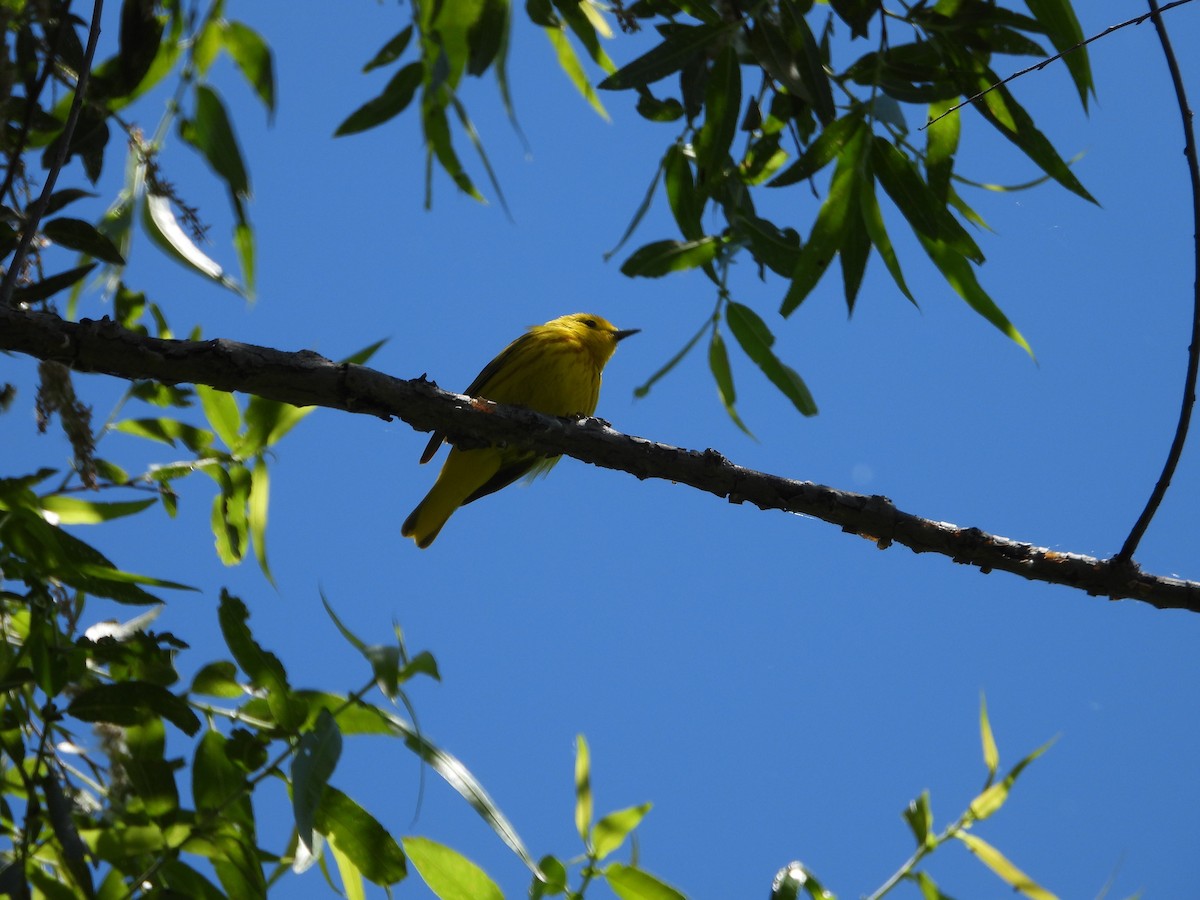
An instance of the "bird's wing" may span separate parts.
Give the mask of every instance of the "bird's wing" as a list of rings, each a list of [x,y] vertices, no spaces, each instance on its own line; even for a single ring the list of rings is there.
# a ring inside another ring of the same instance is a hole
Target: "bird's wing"
[[[481,371],[463,393],[472,397],[487,397],[489,384],[495,377],[515,356],[519,355],[532,339],[532,335],[528,332],[512,342]],[[420,463],[424,464],[432,459],[445,439],[445,433],[436,430],[432,435],[420,459]],[[519,472],[507,481],[477,493],[470,498],[466,502],[499,489],[519,477],[524,472]],[[495,477],[500,477],[503,471]]]
[[[529,472],[541,460],[535,455],[527,455],[505,464],[491,478],[463,500],[462,505],[468,504],[482,497],[506,487]]]

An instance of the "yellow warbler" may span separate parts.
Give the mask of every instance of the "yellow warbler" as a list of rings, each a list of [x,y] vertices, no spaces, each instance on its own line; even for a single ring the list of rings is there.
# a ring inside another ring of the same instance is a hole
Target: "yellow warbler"
[[[620,330],[599,316],[580,313],[562,316],[528,330],[491,361],[464,392],[470,396],[528,408],[552,416],[590,416],[597,407],[602,371],[621,340],[639,330]],[[433,488],[403,523],[401,534],[413,538],[419,548],[428,548],[455,509],[505,487],[526,473],[549,470],[559,457],[546,458],[524,448],[490,447],[470,450],[452,448]],[[434,456],[444,439],[443,433],[434,432],[420,460],[423,465]]]

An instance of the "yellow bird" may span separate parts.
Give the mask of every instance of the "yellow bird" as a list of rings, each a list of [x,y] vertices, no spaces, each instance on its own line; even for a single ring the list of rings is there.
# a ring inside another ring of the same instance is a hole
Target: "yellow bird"
[[[618,342],[640,330],[620,330],[600,316],[578,313],[559,317],[539,326],[534,326],[508,346],[484,368],[464,393],[499,403],[522,406],[547,415],[565,417],[593,415],[597,405],[603,369],[615,351]],[[452,448],[433,488],[403,523],[401,535],[413,538],[419,548],[429,547],[455,509],[507,486],[525,474],[549,470],[560,457],[544,457],[523,448],[495,447],[466,450]],[[420,460],[423,465],[435,455],[446,436],[435,431]]]

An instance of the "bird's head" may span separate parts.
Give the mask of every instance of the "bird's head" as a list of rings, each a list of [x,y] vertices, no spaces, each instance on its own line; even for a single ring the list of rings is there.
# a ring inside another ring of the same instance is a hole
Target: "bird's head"
[[[588,349],[596,361],[598,367],[603,368],[615,351],[617,343],[627,337],[637,333],[640,329],[619,330],[607,320],[599,316],[585,313],[576,313],[559,317],[546,323],[542,328],[565,333],[566,336]]]

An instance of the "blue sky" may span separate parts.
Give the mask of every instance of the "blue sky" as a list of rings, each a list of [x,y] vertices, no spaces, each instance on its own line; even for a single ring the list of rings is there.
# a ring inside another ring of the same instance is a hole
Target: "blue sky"
[[[564,461],[543,482],[511,488],[459,512],[427,552],[399,537],[399,525],[437,473],[416,463],[426,438],[403,424],[319,410],[282,444],[273,469],[269,548],[278,591],[250,565],[225,570],[210,549],[208,483],[188,486],[175,521],[157,511],[90,536],[124,566],[202,586],[204,594],[173,597],[160,623],[194,641],[183,668],[224,654],[215,621],[222,585],[247,601],[257,637],[285,661],[294,684],[349,692],[369,676],[321,610],[319,589],[361,637],[385,643],[396,620],[413,648],[433,651],[445,680],[412,686],[422,729],[475,771],[535,854],[577,854],[572,815],[573,738],[584,732],[592,748],[597,812],[654,801],[640,832],[640,863],[696,900],[766,895],[776,869],[799,858],[843,899],[874,891],[913,850],[900,811],[925,788],[940,826],[958,814],[984,783],[977,708],[985,691],[1005,768],[1056,734],[1058,743],[1023,774],[1007,807],[976,831],[1060,897],[1117,896],[1180,897],[1195,891],[1200,693],[1196,616],[1096,598],[870,543],[815,520],[729,504],[687,488]],[[1176,103],[1149,23],[1091,45],[1099,99],[1086,117],[1061,65],[1024,78],[1013,89],[1066,157],[1087,152],[1075,169],[1100,208],[1049,184],[1027,192],[968,194],[996,233],[982,235],[984,284],[1034,347],[1037,363],[965,307],[890,219],[919,311],[910,306],[873,257],[854,317],[848,320],[835,271],[786,322],[775,314],[784,287],[742,266],[732,291],[772,323],[780,355],[804,376],[822,412],[806,421],[742,358],[733,360],[742,414],[757,442],[728,422],[699,352],[637,402],[631,392],[698,328],[716,300],[702,276],[631,281],[601,257],[621,235],[672,132],[639,119],[628,95],[604,95],[613,123],[596,117],[557,70],[549,43],[526,23],[515,28],[511,79],[529,155],[504,119],[490,81],[466,92],[516,220],[464,197],[438,175],[432,212],[423,212],[423,146],[411,116],[361,136],[332,140],[337,124],[385,82],[358,69],[406,19],[402,7],[351,3],[340,9],[231,3],[227,14],[260,29],[276,51],[280,105],[273,128],[228,65],[217,71],[250,167],[259,250],[259,298],[249,307],[138,243],[129,280],[163,306],[178,333],[203,322],[205,334],[340,357],[387,336],[372,365],[399,377],[428,376],[458,390],[523,327],[572,311],[594,312],[643,333],[623,343],[607,371],[598,413],[620,430],[692,449],[716,448],[741,466],[892,498],[904,510],[1067,551],[1105,556],[1117,551],[1156,479],[1174,427],[1189,336],[1193,228]],[[511,897],[524,894],[527,873],[465,804],[431,775],[418,810],[419,769],[402,747],[351,740],[333,780],[398,834],[419,833],[452,845],[484,866]],[[1136,558],[1147,571],[1197,578],[1199,460],[1195,439]],[[167,175],[214,225],[213,255],[231,265],[223,195],[201,164],[176,139],[164,159]],[[1022,182],[1037,175],[1028,161],[969,116],[958,170],[981,181]],[[927,868],[946,892],[957,897],[1007,897],[1007,888],[959,847],[945,847]],[[12,455],[27,466],[65,457],[55,440],[34,435],[27,395],[3,421]],[[1168,17],[1194,103],[1199,94],[1200,17],[1188,6]],[[289,829],[281,789],[267,787],[261,843],[281,850]],[[1139,3],[1079,3],[1086,34],[1145,11]],[[675,233],[661,199],[627,249]],[[121,385],[80,377],[102,418]],[[113,434],[101,447],[112,458],[146,453],[133,439]],[[285,896],[325,895],[313,871],[285,885]],[[28,384],[30,365],[16,357],[0,360],[0,376]],[[798,191],[777,201],[808,224],[813,202]],[[619,63],[632,57],[621,38],[609,50]],[[412,882],[399,896],[427,896]]]

